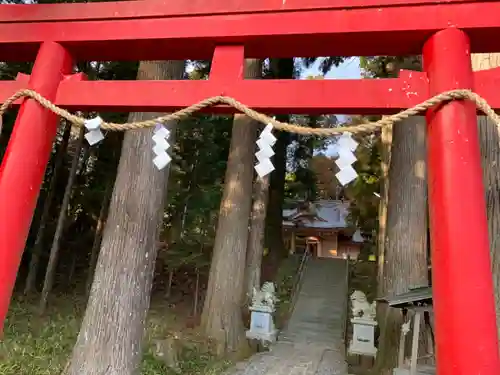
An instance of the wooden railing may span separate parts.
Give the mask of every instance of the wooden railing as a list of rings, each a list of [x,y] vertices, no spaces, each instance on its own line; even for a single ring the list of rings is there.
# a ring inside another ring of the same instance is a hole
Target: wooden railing
[[[308,260],[310,259],[310,255],[311,255],[309,251],[305,250],[304,253],[301,258],[301,261],[297,270],[293,284],[292,290],[291,293],[291,301],[289,309],[289,313],[290,315],[293,311],[298,298],[299,290],[304,271]]]

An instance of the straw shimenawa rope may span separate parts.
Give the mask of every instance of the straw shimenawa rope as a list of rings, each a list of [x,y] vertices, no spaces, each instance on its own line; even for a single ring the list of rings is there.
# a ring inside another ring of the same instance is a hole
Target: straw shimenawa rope
[[[329,136],[340,134],[344,132],[359,133],[368,133],[373,132],[382,127],[391,125],[410,117],[421,113],[441,103],[457,100],[468,100],[472,102],[500,128],[500,117],[482,97],[469,90],[451,90],[437,95],[411,108],[390,116],[385,117],[379,121],[334,128],[311,128],[278,121],[264,114],[258,112],[230,97],[222,96],[216,96],[208,98],[176,112],[149,120],[122,124],[103,122],[100,127],[105,130],[116,131],[123,131],[153,127],[160,123],[164,123],[174,120],[182,120],[205,108],[221,104],[229,105],[251,118],[264,124],[271,124],[278,130],[304,135]],[[21,98],[30,98],[36,101],[42,106],[48,109],[77,126],[84,126],[86,119],[75,115],[55,105],[34,90],[21,89],[5,101],[0,107],[0,118],[9,107],[17,100]]]

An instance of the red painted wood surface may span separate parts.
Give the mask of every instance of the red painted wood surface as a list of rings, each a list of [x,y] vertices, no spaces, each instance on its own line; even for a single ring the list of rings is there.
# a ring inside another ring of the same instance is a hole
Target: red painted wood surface
[[[4,320],[6,316],[20,261],[25,245],[46,167],[49,160],[59,121],[57,116],[50,111],[44,109],[31,100],[26,100],[21,106],[18,117],[0,168],[0,332],[2,332]],[[28,86],[50,99],[55,97],[59,82],[64,79],[64,75],[70,73],[73,67],[73,61],[65,49],[57,43],[47,42],[42,45],[31,74]]]
[[[67,80],[60,83],[54,103],[70,110],[137,111],[175,111],[211,96],[222,95],[231,96],[255,110],[275,114],[293,113],[298,114],[391,114],[412,107],[430,97],[428,91],[427,74],[420,72],[402,71],[399,78],[389,79],[337,80],[257,80],[229,79],[223,83],[213,79],[198,81],[89,81]],[[493,108],[500,109],[500,97],[497,92],[500,85],[500,68],[474,73],[474,91],[486,99]],[[0,103],[18,90],[27,87],[25,83],[19,81],[0,81]],[[217,113],[234,113],[234,110],[226,106],[219,106],[206,111]]]
[[[222,0],[179,0],[175,1],[128,1],[93,3],[90,8],[87,3],[65,4],[55,4],[13,5],[1,5],[0,21],[9,23],[58,21],[122,19],[139,18],[194,16],[203,15],[224,15],[235,14],[322,10],[391,7],[405,5],[429,5],[474,3],[478,0],[306,0],[234,0],[230,2]]]
[[[428,161],[429,165],[428,182],[430,225],[433,277],[433,294],[435,318],[438,375],[479,374],[500,374],[500,366],[493,290],[488,232],[476,115],[474,105],[466,101],[452,101],[428,113]],[[466,34],[457,29],[446,29],[431,37],[424,47],[423,53],[425,70],[428,74],[430,92],[434,94],[458,88],[473,88],[474,83],[471,64],[469,39]],[[482,317],[473,323],[470,319],[478,316]]]
[[[228,44],[243,44],[247,57],[260,57],[356,56],[420,54],[422,45],[429,36],[442,29],[452,26],[465,30],[471,38],[473,52],[486,52],[500,50],[500,38],[491,37],[491,33],[500,29],[500,3],[496,1],[460,2],[408,6],[321,10],[283,11],[213,15],[141,17],[141,2],[123,2],[132,9],[136,3],[136,15],[122,20],[117,9],[115,17],[99,19],[97,10],[105,4],[85,4],[89,18],[83,21],[0,22],[0,61],[33,59],[40,43],[46,40],[60,42],[79,60],[201,59],[211,59],[215,45]],[[8,6],[0,4],[0,14],[8,14]],[[83,4],[60,4],[68,6],[83,6]],[[92,11],[94,5],[99,6]]]
[[[0,5],[0,61],[33,60],[40,50],[29,85],[59,105],[72,109],[169,111],[184,107],[209,96],[228,95],[258,110],[274,113],[374,113],[387,114],[410,107],[437,93],[454,88],[473,88],[496,108],[500,108],[498,92],[499,69],[473,74],[470,68],[470,52],[500,52],[500,1],[438,0],[240,0],[228,3],[223,0],[166,1],[43,5]],[[454,102],[445,105],[429,117],[429,190],[436,311],[439,375],[500,375],[487,233],[474,107],[471,103]],[[22,106],[7,153],[0,168],[0,326],[4,319],[17,269],[55,129],[55,117],[30,100]],[[426,73],[405,73],[398,79],[385,80],[283,81],[242,79],[243,58],[396,55],[421,54],[424,45]],[[71,60],[210,59],[214,56],[212,75],[208,81],[61,82],[61,74],[67,71]],[[0,101],[27,84],[20,76],[17,81],[0,82]],[[474,257],[467,256],[471,243],[474,248]],[[463,305],[462,295],[467,295],[468,303]]]

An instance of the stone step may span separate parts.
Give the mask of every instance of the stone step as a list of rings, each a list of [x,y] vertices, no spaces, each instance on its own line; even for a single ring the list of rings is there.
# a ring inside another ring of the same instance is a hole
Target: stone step
[[[292,332],[296,332],[300,333],[309,331],[314,332],[339,332],[343,330],[341,325],[328,322],[321,326],[320,328],[320,324],[313,325],[299,324],[290,324],[285,331]]]
[[[337,347],[341,340],[340,338],[324,339],[320,339],[316,337],[279,337],[277,341],[281,343],[294,344],[312,344],[322,346],[333,347]]]
[[[285,330],[280,333],[277,341],[296,344],[317,344],[329,347],[336,347],[343,344],[344,330],[344,319],[347,303],[346,266],[344,261],[325,259],[311,259],[306,266],[292,315]]]
[[[296,336],[305,335],[332,335],[336,336],[344,334],[342,329],[335,329],[333,328],[320,330],[316,329],[312,330],[313,329],[308,329],[291,327],[291,329],[287,331],[290,335],[298,335]]]
[[[338,336],[337,337],[333,336],[322,336],[320,337],[316,336],[300,335],[302,336],[290,335],[284,335],[278,337],[279,342],[280,341],[297,342],[312,341],[311,342],[317,341],[324,342],[338,342],[342,340],[342,337]]]
[[[339,333],[340,334],[334,335],[325,335],[321,336],[317,335],[282,335],[278,337],[278,340],[286,340],[290,342],[303,342],[304,340],[313,342],[316,341],[327,342],[325,341],[332,342],[342,342],[344,337],[343,335]]]

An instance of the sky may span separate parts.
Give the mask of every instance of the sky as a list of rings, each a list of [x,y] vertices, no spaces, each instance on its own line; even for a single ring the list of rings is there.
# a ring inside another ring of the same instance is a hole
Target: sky
[[[343,63],[338,67],[333,69],[325,75],[325,79],[357,79],[361,78],[361,72],[359,64],[359,58],[355,57],[351,57]],[[318,69],[318,64],[316,63],[309,69],[303,71],[301,78],[305,78],[312,75],[319,75],[321,74]],[[330,145],[324,152],[327,156],[336,157],[337,153],[334,145]],[[346,117],[339,115],[337,119],[341,122],[345,121]]]
[[[343,63],[338,67],[334,68],[325,75],[325,79],[357,79],[361,78],[361,72],[359,64],[360,62],[358,57],[351,57]],[[305,69],[300,78],[305,78],[312,75],[320,75],[321,73],[318,69],[319,61],[309,69]],[[345,121],[345,116],[338,116],[339,121]]]
[[[359,58],[355,57],[351,57],[338,67],[333,69],[325,75],[325,78],[330,79],[355,79],[361,77],[359,63]],[[311,67],[311,68],[306,70],[302,73],[302,77],[306,77],[312,75],[317,75],[321,74],[318,69],[318,62]]]

